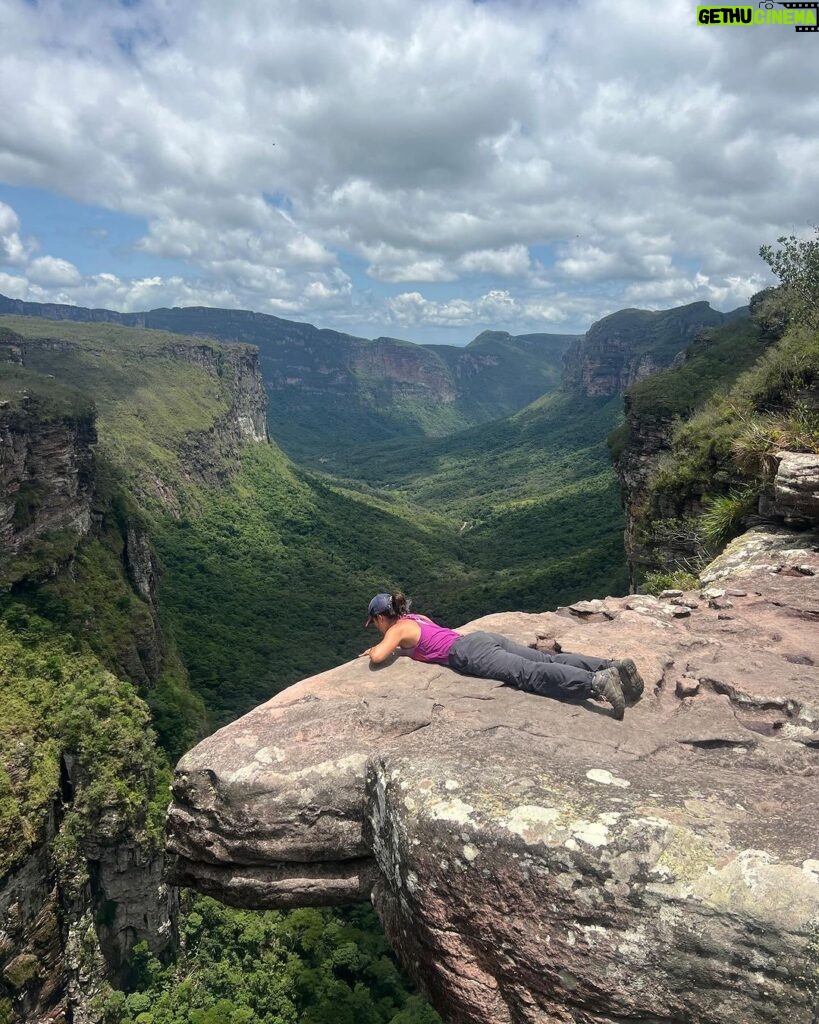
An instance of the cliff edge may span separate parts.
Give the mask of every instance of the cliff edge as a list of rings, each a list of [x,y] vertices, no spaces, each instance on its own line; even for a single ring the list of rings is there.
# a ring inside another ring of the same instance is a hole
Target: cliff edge
[[[178,763],[168,825],[174,879],[236,905],[258,908],[373,900],[395,950],[446,1019],[454,1024],[619,1024],[623,1022],[725,1024],[816,1021],[819,858],[814,811],[819,804],[819,534],[760,527],[736,541],[704,575],[702,590],[584,602],[552,613],[492,615],[464,627],[493,629],[530,644],[610,656],[633,655],[647,681],[647,695],[620,723],[603,706],[562,704],[404,659],[375,671],[362,659],[299,683],[201,743]]]

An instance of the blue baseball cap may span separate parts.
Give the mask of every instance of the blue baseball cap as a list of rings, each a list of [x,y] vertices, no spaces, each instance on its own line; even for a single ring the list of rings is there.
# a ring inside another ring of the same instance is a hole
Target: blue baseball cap
[[[386,593],[378,593],[370,602],[368,608],[368,617],[365,623],[365,627],[371,623],[376,615],[387,613],[392,609],[392,598],[390,594]]]

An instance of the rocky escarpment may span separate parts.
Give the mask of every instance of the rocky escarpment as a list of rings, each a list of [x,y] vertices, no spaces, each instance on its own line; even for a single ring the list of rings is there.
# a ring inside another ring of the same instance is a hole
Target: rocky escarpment
[[[246,441],[269,441],[266,420],[266,395],[260,369],[258,349],[245,345],[230,346],[194,345],[189,343],[162,347],[156,355],[160,358],[168,357],[186,362],[204,369],[227,383],[231,399],[229,411],[214,424],[214,432],[222,436],[222,444],[234,452],[239,443]]]
[[[763,505],[767,514],[781,517],[786,524],[804,527],[813,527],[819,525],[819,453],[800,453],[783,451],[776,454],[777,469],[774,479],[774,498],[772,503]]]
[[[136,942],[146,941],[157,954],[167,953],[175,943],[175,895],[163,881],[163,852],[117,811],[74,811],[77,798],[95,788],[104,765],[82,770],[71,751],[86,740],[77,736],[65,747],[47,723],[58,700],[41,707],[39,672],[32,667],[31,702],[8,690],[7,670],[14,670],[18,658],[2,647],[3,692],[0,696],[0,1013],[4,1021],[49,1021],[79,1024],[96,1020],[89,1003],[103,982],[125,983],[128,958]],[[134,681],[148,688],[156,684],[160,672],[163,644],[153,601],[156,574],[153,556],[141,527],[129,525],[126,562],[150,609],[143,625],[134,624],[132,644],[120,646],[114,655]],[[36,476],[42,508],[49,510],[49,524],[58,523],[75,539],[61,551],[61,561],[53,563],[47,546],[46,574],[69,577],[83,549],[71,531],[76,521],[76,492],[66,484],[71,474],[50,473],[56,463],[39,457]],[[95,484],[93,451],[84,451],[89,480],[82,492],[83,524],[92,540],[103,519]],[[6,585],[31,589],[36,584],[30,544],[5,558]],[[63,456],[76,440],[63,422],[59,429],[29,422],[24,444],[14,446],[43,454],[42,437],[59,437]],[[124,755],[117,734],[100,756],[111,761]],[[98,714],[108,717],[114,712],[105,694],[98,694]],[[5,446],[1,446],[0,465],[18,466]],[[97,614],[92,597],[82,595],[88,617]],[[111,597],[122,600],[126,584]],[[25,638],[27,647],[38,643],[33,635]],[[59,465],[73,465],[75,460],[63,457]],[[113,544],[117,537],[106,535],[105,544]]]
[[[702,544],[690,524],[703,512],[703,500],[709,489],[707,482],[698,487],[690,486],[685,495],[661,491],[653,486],[653,479],[664,458],[671,452],[676,417],[664,409],[635,411],[633,404],[633,396],[627,392],[624,397],[626,443],[613,460],[620,483],[625,516],[624,545],[629,565],[632,586],[636,587],[647,573],[673,568],[695,570],[702,556]],[[733,481],[725,475],[721,481],[723,488],[729,488]]]
[[[0,881],[0,1007],[12,1015],[4,1018],[11,1022],[51,1021],[55,1024],[95,1024],[98,1019],[92,1000],[106,982],[126,984],[128,959],[136,942],[145,941],[158,956],[169,953],[176,943],[177,893],[164,882],[164,858],[110,821],[99,820],[100,835],[83,842],[67,864],[55,860],[55,840],[59,843],[62,813],[61,801],[55,796],[54,808],[27,853]]]
[[[679,569],[696,570],[707,547],[696,524],[714,495],[754,490],[748,514],[758,521],[781,524],[798,529],[816,529],[819,525],[819,454],[812,452],[774,451],[767,459],[766,475],[751,480],[729,455],[714,455],[706,471],[685,480],[675,487],[657,487],[657,480],[667,460],[672,458],[675,426],[674,418],[662,410],[632,410],[633,395],[626,394],[626,443],[616,455],[615,466],[621,485],[625,516],[624,542],[633,586],[639,585],[647,572],[661,572]]]
[[[686,347],[703,328],[720,324],[726,320],[726,315],[712,309],[707,302],[696,302],[683,307],[656,312],[635,309],[621,310],[596,322],[586,333],[569,347],[564,358],[564,380],[567,386],[590,396],[608,396],[623,392],[630,385],[677,363],[683,359]]]
[[[198,708],[173,645],[162,636],[157,605],[159,570],[150,532],[162,510],[144,496],[165,498],[172,511],[189,483],[214,483],[237,470],[242,445],[267,439],[264,392],[255,348],[84,327],[63,338],[53,323],[13,333],[5,323],[0,326],[0,468],[6,503],[1,507],[7,589],[0,604],[0,970],[0,1021],[48,1020],[88,1024],[100,1018],[93,998],[106,984],[127,987],[133,947],[143,941],[159,956],[169,956],[175,944],[176,893],[163,880],[164,852],[156,844],[157,794],[167,783],[151,724],[170,748],[185,728],[199,736]],[[135,691],[119,680],[128,680],[155,709],[154,719]]]
[[[156,355],[160,358],[170,358],[193,364],[218,379],[227,393],[229,404],[227,411],[216,419],[206,432],[191,432],[180,447],[186,475],[208,484],[220,484],[233,475],[238,465],[240,449],[245,442],[269,442],[267,423],[267,396],[262,378],[258,351],[254,346],[230,345],[188,344],[164,346]],[[153,481],[153,492],[175,513],[177,505],[175,495],[167,491],[160,478]]]
[[[492,628],[534,646],[635,658],[647,682],[647,695],[620,723],[599,706],[562,704],[402,658],[377,670],[360,660],[298,684],[198,745],[178,764],[168,825],[175,879],[243,907],[279,907],[372,898],[400,958],[451,1024],[638,1024],[748,1024],[815,1021],[819,914],[819,845],[811,809],[819,804],[819,536],[771,529],[754,531],[732,546],[699,591],[583,602],[555,613],[492,615],[465,628]]]
[[[680,365],[636,384],[625,393],[625,423],[609,436],[609,445],[622,486],[626,517],[625,541],[634,584],[640,585],[646,572],[696,571],[719,544],[755,520],[807,527],[817,524],[817,427],[819,420],[819,345],[813,333],[794,326],[773,328],[768,313],[771,295],[763,291],[751,299],[749,317],[730,317],[723,326],[702,332],[687,349]]]
[[[78,540],[89,533],[92,523],[93,455],[96,433],[93,411],[89,408],[56,415],[42,415],[36,399],[23,389],[16,401],[0,400],[0,569],[3,585],[8,587],[20,574],[31,571],[31,565],[21,562],[20,557],[39,545],[43,555],[42,572],[53,572],[76,545]],[[43,546],[50,538],[53,542],[50,556]],[[55,543],[58,536],[66,540],[62,545]]]
[[[129,519],[117,496],[100,482],[95,411],[87,398],[25,368],[22,345],[3,348],[12,365],[0,366],[0,534],[3,589],[13,591],[3,603],[0,704],[0,1019],[7,1021],[91,1021],[90,999],[105,980],[123,983],[133,944],[144,940],[160,955],[174,944],[175,896],[163,880],[164,854],[144,834],[145,807],[140,825],[122,820],[121,808],[96,807],[93,812],[74,810],[98,784],[105,766],[97,763],[91,773],[74,752],[88,740],[77,735],[69,742],[55,733],[59,691],[71,656],[53,649],[43,661],[58,679],[51,699],[41,664],[9,643],[15,624],[23,630],[26,653],[49,641],[30,622],[22,594],[32,595],[42,583],[58,587],[51,598],[59,609],[89,547],[110,552],[120,588],[110,590],[110,603],[128,601],[128,579],[149,608],[129,594],[141,614],[128,637],[124,634],[108,647],[118,672],[146,690],[158,683],[164,647],[155,604],[157,566],[142,522]],[[96,606],[100,594],[80,594],[84,627],[108,610]],[[99,715],[117,724],[109,693],[97,693]],[[124,756],[122,735],[116,735],[114,745],[102,750],[109,761]],[[23,683],[13,678],[16,671],[27,674]]]
[[[93,333],[89,328],[89,338],[79,341],[55,337],[27,337],[0,325],[0,359],[28,370],[58,378],[65,373],[81,387],[94,388],[96,375],[102,371],[102,392],[97,398],[103,417],[108,390],[120,400],[125,389],[133,390],[135,382],[125,376],[131,368],[151,362],[156,366],[178,363],[190,365],[210,377],[224,410],[211,421],[206,430],[192,430],[181,445],[186,474],[210,483],[218,483],[234,471],[241,445],[246,442],[265,442],[269,440],[267,425],[267,396],[261,374],[258,350],[252,346],[240,344],[230,346],[189,340],[163,343],[148,335],[144,344],[139,344],[139,333],[118,347],[103,335]],[[148,482],[148,489],[172,505],[173,498],[161,480]],[[107,366],[111,368],[114,384],[104,376]],[[53,325],[56,336],[60,326]]]

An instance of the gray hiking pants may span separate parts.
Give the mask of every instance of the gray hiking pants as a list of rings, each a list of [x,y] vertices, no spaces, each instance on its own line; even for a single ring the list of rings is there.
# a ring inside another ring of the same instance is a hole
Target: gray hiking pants
[[[610,660],[575,654],[549,654],[516,643],[499,634],[480,631],[466,635],[455,641],[449,652],[449,667],[462,674],[497,680],[521,690],[565,701],[579,701],[592,696],[591,680],[594,673],[613,664]]]

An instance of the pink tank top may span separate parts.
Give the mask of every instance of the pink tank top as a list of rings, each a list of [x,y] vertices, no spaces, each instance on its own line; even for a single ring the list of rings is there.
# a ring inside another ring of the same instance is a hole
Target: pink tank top
[[[426,620],[420,616],[409,614],[402,617],[418,623],[421,629],[421,635],[418,643],[410,652],[410,656],[415,660],[423,662],[447,663],[450,649],[454,642],[462,636],[455,631]]]

